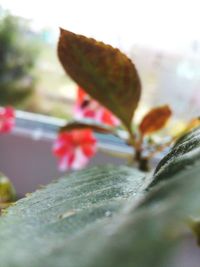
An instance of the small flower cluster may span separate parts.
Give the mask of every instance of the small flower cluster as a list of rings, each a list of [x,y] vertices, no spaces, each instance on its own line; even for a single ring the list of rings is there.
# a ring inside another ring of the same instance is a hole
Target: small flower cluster
[[[120,122],[110,111],[101,105],[84,92],[84,91],[80,86],[78,89],[78,93],[77,100],[74,107],[75,119],[80,119],[89,118],[94,120],[97,122],[105,124],[111,126],[117,126],[121,123]]]
[[[55,142],[53,146],[53,154],[59,158],[59,170],[64,171],[71,169],[75,170],[80,169],[86,166],[89,162],[90,158],[94,156],[97,150],[97,141],[92,130],[88,128],[88,129],[73,130],[59,133]],[[118,126],[120,122],[111,112],[102,106],[96,101],[91,98],[85,93],[83,89],[79,87],[78,90],[77,99],[74,108],[75,119],[80,119],[89,118],[94,120],[99,123],[105,124],[111,126]]]
[[[0,133],[7,133],[11,132],[11,131],[15,125],[15,112],[13,108],[11,107],[1,107],[0,110]]]

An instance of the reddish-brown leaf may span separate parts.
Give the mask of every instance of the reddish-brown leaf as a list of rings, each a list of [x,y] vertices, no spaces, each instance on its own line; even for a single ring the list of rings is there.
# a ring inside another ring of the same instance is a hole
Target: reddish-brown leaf
[[[126,142],[128,137],[125,132],[121,130],[111,126],[99,123],[93,120],[89,119],[85,119],[83,120],[70,121],[65,125],[61,127],[60,126],[59,132],[69,131],[79,129],[92,129],[94,132],[99,133],[106,134],[110,134],[118,137]]]
[[[81,121],[73,121],[69,122],[65,125],[60,128],[60,132],[67,131],[69,131],[77,129],[87,129],[89,128],[95,131],[95,132],[107,134],[115,134],[117,130],[114,128],[107,125],[101,124],[89,119],[85,119]]]
[[[142,120],[139,126],[139,129],[142,135],[145,135],[153,133],[163,128],[170,117],[172,113],[172,112],[168,105],[163,106],[154,108],[147,113]]]
[[[110,110],[114,114],[123,122],[126,127],[130,128],[132,118],[139,101],[141,92],[141,86],[139,77],[136,68],[129,58],[118,50],[110,46],[96,40],[61,29],[61,33],[58,45],[58,56],[65,70],[88,94]]]

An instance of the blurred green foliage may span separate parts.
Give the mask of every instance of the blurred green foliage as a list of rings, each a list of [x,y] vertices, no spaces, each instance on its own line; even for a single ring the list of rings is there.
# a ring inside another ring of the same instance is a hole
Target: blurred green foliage
[[[4,203],[8,203],[14,201],[15,199],[15,190],[11,182],[4,174],[0,173],[0,204]],[[0,206],[1,208],[1,204]]]
[[[0,7],[0,105],[12,105],[18,108],[33,92],[35,84],[35,78],[33,74],[33,70],[36,62],[36,57],[38,53],[38,48],[35,42],[35,37],[33,33],[30,29],[28,21],[24,19],[14,16],[5,11]]]

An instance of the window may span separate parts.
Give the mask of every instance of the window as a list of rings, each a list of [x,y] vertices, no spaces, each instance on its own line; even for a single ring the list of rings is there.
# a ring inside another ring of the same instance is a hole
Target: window
[[[25,102],[15,104],[18,108],[33,112],[67,118],[73,115],[72,108],[76,93],[76,84],[63,72],[56,55],[56,44],[59,32],[59,26],[78,33],[101,40],[121,49],[135,62],[141,76],[143,85],[143,103],[140,107],[141,114],[154,105],[166,103],[170,105],[178,119],[186,115],[190,117],[198,115],[200,104],[200,81],[199,77],[200,67],[200,57],[199,20],[197,1],[185,1],[173,0],[164,2],[157,0],[150,1],[140,0],[126,0],[122,1],[108,0],[98,1],[84,0],[65,1],[61,0],[48,2],[44,1],[6,0],[0,0],[3,10],[7,9],[11,14],[19,16],[26,20],[25,35],[34,39],[35,43],[36,62],[31,74],[34,79],[32,96]],[[27,79],[23,80],[23,85],[32,81],[28,75]]]

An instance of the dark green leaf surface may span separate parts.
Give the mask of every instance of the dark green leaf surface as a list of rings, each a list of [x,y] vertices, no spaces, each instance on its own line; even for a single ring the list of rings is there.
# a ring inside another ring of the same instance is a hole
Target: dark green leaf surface
[[[172,251],[178,244],[186,227],[184,220],[188,214],[196,214],[199,210],[200,166],[196,165],[195,167],[171,179],[166,186],[162,185],[153,190],[136,209],[131,197],[122,210],[128,191],[134,196],[134,191],[129,186],[121,189],[122,194],[117,193],[113,198],[110,193],[104,195],[102,205],[97,209],[99,201],[89,201],[87,205],[84,198],[92,199],[97,193],[96,189],[89,198],[87,194],[81,193],[83,201],[77,201],[78,197],[68,197],[65,179],[59,182],[35,193],[27,199],[19,202],[15,207],[11,208],[6,216],[1,219],[0,225],[1,231],[0,235],[1,241],[0,260],[3,267],[52,267],[56,266],[61,267],[134,267],[171,267],[166,260]],[[132,175],[129,169],[118,170],[113,172],[114,176],[120,175],[122,180],[128,175],[130,181]],[[95,170],[90,170],[79,176],[87,184],[85,175],[91,174]],[[140,178],[133,186],[141,189],[140,185],[141,174]],[[105,202],[105,196],[110,195],[110,202]],[[118,204],[113,207],[110,203],[117,200]],[[74,201],[79,206],[79,215]],[[56,193],[56,189],[61,190],[60,194]],[[104,180],[109,177],[104,173]],[[64,211],[67,203],[68,210]]]
[[[81,259],[76,257],[88,247],[86,242],[81,250],[76,254],[69,255],[71,244],[76,237],[81,236],[86,228],[97,226],[101,222],[111,221],[115,213],[122,209],[129,197],[132,201],[141,195],[148,182],[142,173],[127,167],[114,167],[108,166],[101,168],[98,167],[72,174],[56,183],[50,185],[44,189],[40,190],[20,201],[13,207],[9,209],[6,215],[1,218],[0,223],[0,241],[2,245],[0,251],[0,261],[3,267],[18,266],[22,267],[51,266],[82,266],[76,263]],[[66,264],[67,261],[74,261],[70,263]]]
[[[185,134],[181,137],[179,139],[176,143],[174,147],[178,147],[176,146],[183,144],[181,143],[187,142],[191,140],[192,141],[194,139],[199,139],[200,131],[200,127],[196,127],[196,128],[192,130]]]
[[[188,227],[186,222],[189,217],[198,215],[200,211],[199,207],[200,199],[200,160],[197,155],[194,164],[190,163],[191,168],[187,168],[183,171],[178,170],[169,176],[168,168],[164,169],[166,180],[154,187],[148,192],[144,193],[144,189],[148,187],[149,181],[142,173],[127,167],[98,167],[72,174],[18,202],[14,207],[8,209],[6,214],[0,220],[0,240],[1,244],[0,255],[1,267],[116,267],[172,267],[170,260],[172,254],[183,238],[185,231]],[[173,159],[178,165],[185,154],[194,152],[200,146],[194,140],[198,139],[198,129],[187,141],[187,138],[172,150]],[[182,152],[176,149],[184,144]]]
[[[200,126],[192,131],[181,138],[175,145],[171,152],[161,160],[157,167],[155,172],[154,179],[151,185],[155,185],[158,182],[163,180],[172,178],[175,173],[182,171],[184,171],[189,167],[194,164],[194,162],[200,159]]]
[[[167,186],[163,185],[153,190],[136,209],[132,204],[126,206],[127,211],[116,216],[115,221],[105,224],[97,229],[90,229],[82,238],[82,244],[79,243],[81,250],[84,240],[87,240],[87,252],[89,253],[94,245],[90,240],[95,240],[96,247],[93,249],[94,257],[90,254],[89,259],[83,265],[79,262],[80,266],[97,267],[105,266],[108,267],[147,267],[151,266],[158,267],[172,267],[168,261],[184,237],[187,226],[186,221],[188,216],[199,213],[200,189],[200,166],[196,164],[196,167],[178,175],[168,182]],[[74,244],[72,252],[78,247]],[[191,181],[187,178],[191,176]]]

